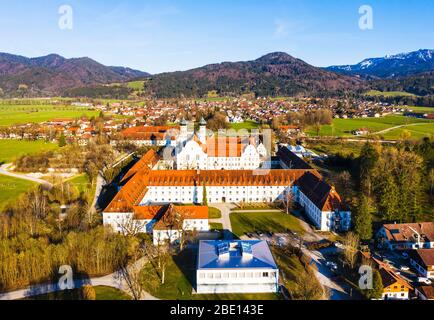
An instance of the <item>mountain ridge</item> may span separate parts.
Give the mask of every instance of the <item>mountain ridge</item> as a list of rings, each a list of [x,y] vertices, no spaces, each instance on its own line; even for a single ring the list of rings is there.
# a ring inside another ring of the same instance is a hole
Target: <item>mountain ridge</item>
[[[377,58],[368,58],[355,65],[338,65],[325,68],[327,70],[338,73],[348,75],[354,75],[383,79],[389,79],[412,76],[434,70],[434,50],[430,49],[420,49],[420,50],[404,53],[395,54]]]
[[[271,52],[255,60],[232,62],[226,62],[211,64],[185,71],[167,72],[150,77],[145,84],[145,91],[149,94],[161,98],[204,96],[211,91],[216,91],[221,95],[237,95],[247,93],[254,93],[258,96],[325,94],[336,91],[343,91],[352,89],[361,85],[361,80],[356,78],[337,74],[308,64],[283,52]]]
[[[60,94],[65,90],[85,86],[109,84],[115,82],[125,82],[140,78],[145,78],[151,75],[145,72],[124,67],[106,66],[88,57],[72,58],[69,59],[54,53],[45,56],[29,58],[23,56],[6,53],[0,53],[0,88],[7,94],[12,94],[17,91],[19,87],[25,85],[31,95],[49,95]]]

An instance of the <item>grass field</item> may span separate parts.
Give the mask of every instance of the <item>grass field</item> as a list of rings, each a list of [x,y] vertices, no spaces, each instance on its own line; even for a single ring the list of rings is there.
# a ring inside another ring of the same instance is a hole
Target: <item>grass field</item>
[[[404,128],[395,129],[383,134],[384,138],[390,140],[394,140],[399,139],[403,131],[405,130],[411,133],[411,138],[416,139],[421,139],[428,136],[434,136],[434,120],[433,122],[429,124],[425,124],[410,126],[408,126]]]
[[[219,223],[210,223],[210,229],[213,230],[223,230],[223,224]]]
[[[337,139],[329,142],[321,141],[315,141],[307,145],[307,148],[319,154],[335,154],[339,153],[343,155],[347,155],[354,154],[355,156],[359,156],[362,148],[365,142],[353,142],[341,141]]]
[[[14,178],[6,176],[0,175],[0,211],[9,203],[20,197],[20,195],[28,191],[38,184],[28,181]]]
[[[221,211],[219,209],[215,208],[209,207],[209,219],[220,219],[222,216]]]
[[[82,174],[68,180],[68,182],[72,183],[78,189],[80,193],[87,191],[91,186],[91,182],[88,175],[86,174]]]
[[[125,293],[117,289],[109,287],[103,286],[94,287],[96,295],[96,300],[108,301],[125,300],[131,300],[131,297]],[[81,299],[80,295],[80,291],[76,289],[72,290],[40,295],[30,298],[24,300],[40,300],[44,301],[57,300],[79,300]]]
[[[430,120],[413,118],[397,115],[391,115],[386,117],[378,118],[343,119],[334,119],[332,125],[326,125],[321,127],[320,136],[350,137],[354,137],[351,131],[363,128],[367,128],[374,134],[381,131],[398,126],[407,125],[418,123],[427,123],[426,129],[428,128],[427,134],[430,134],[432,126],[434,129],[434,121]],[[307,134],[311,136],[316,136],[316,131],[312,128],[308,128]],[[401,132],[407,128],[403,127],[396,131]]]
[[[416,112],[425,113],[434,113],[434,107],[429,107],[411,106],[405,106],[404,108],[412,111],[418,113]]]
[[[416,95],[406,92],[395,91],[383,92],[375,90],[371,90],[365,93],[366,96],[373,96],[392,97],[416,97]]]
[[[22,155],[38,153],[43,151],[56,150],[58,147],[58,145],[51,143],[47,143],[41,140],[33,141],[9,140],[0,140],[0,163],[8,163],[12,162]]]
[[[233,212],[230,216],[233,232],[238,237],[245,235],[247,233],[251,233],[256,231],[271,232],[277,233],[282,232],[286,232],[288,229],[302,234],[304,231],[299,222],[294,216],[278,212],[259,212],[239,213]]]
[[[26,123],[30,122],[33,123],[39,123],[58,118],[68,118],[77,119],[83,116],[98,116],[98,111],[93,111],[83,108],[68,106],[42,105],[4,105],[0,104],[0,126],[7,126],[15,124]]]
[[[260,125],[254,121],[249,120],[242,123],[232,123],[231,125],[231,129],[237,130],[237,131],[242,129],[249,130],[255,129],[259,129]]]
[[[131,89],[139,91],[143,91],[144,89],[144,81],[134,81],[127,83],[127,87]]]

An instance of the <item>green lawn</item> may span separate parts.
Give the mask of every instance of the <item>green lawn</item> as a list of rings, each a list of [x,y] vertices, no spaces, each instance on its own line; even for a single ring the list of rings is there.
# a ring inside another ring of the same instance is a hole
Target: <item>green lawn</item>
[[[41,140],[33,141],[7,140],[0,140],[0,163],[9,163],[15,161],[19,157],[27,154],[31,154],[38,153],[44,151],[55,150],[58,148],[58,144],[48,143]]]
[[[374,96],[393,97],[416,97],[416,95],[407,92],[395,91],[383,92],[375,90],[371,90],[365,93],[366,96]]]
[[[77,119],[83,116],[98,116],[99,112],[89,110],[85,108],[69,106],[41,105],[0,105],[0,126],[9,126],[14,124],[27,123],[29,122],[34,123],[39,123],[57,118],[68,118]]]
[[[127,85],[128,88],[138,91],[143,91],[144,89],[144,81],[131,81],[133,82],[129,82]]]
[[[210,229],[213,230],[223,230],[223,224],[219,223],[210,223]]]
[[[240,237],[244,235],[255,231],[272,232],[277,233],[282,232],[286,232],[288,229],[302,234],[304,231],[299,222],[294,216],[286,214],[282,212],[257,212],[241,213],[233,212],[230,216],[232,227],[232,231],[236,236]]]
[[[119,300],[131,300],[131,297],[122,291],[115,288],[102,286],[94,287],[96,294],[96,300],[112,301]],[[26,300],[41,300],[45,301],[50,300],[81,300],[81,290],[76,289],[70,290],[52,293],[40,295],[34,297],[23,299]]]
[[[325,141],[315,141],[308,144],[307,148],[313,151],[318,154],[327,154],[327,155],[339,153],[343,155],[347,155],[354,154],[355,156],[359,156],[362,148],[364,145],[364,141],[358,142],[349,142],[342,140],[337,139],[329,142]]]
[[[260,125],[257,122],[249,120],[242,123],[232,123],[231,125],[231,129],[236,130],[236,131],[244,129],[244,130],[248,130],[259,129]]]
[[[209,207],[209,219],[220,219],[222,216],[221,211],[219,209],[211,207]]]
[[[434,113],[434,107],[429,107],[411,106],[406,106],[403,108],[410,110],[414,111],[412,112],[429,113]]]
[[[111,301],[118,300],[131,300],[130,296],[124,292],[115,288],[102,286],[97,286],[96,288],[95,286],[96,296],[96,300],[107,300]]]
[[[22,194],[26,192],[36,186],[38,184],[23,180],[14,178],[6,176],[0,175],[0,210],[2,210],[7,204],[16,199]]]
[[[384,138],[386,139],[395,140],[400,138],[403,131],[405,130],[411,133],[411,138],[416,139],[421,139],[428,136],[433,136],[434,134],[434,121],[431,123],[412,126],[408,126],[404,128],[395,129],[383,134]]]
[[[374,134],[377,132],[397,126],[406,125],[417,123],[426,123],[430,125],[434,125],[434,121],[424,119],[420,119],[396,115],[392,115],[380,118],[371,118],[349,119],[334,119],[332,125],[326,125],[321,127],[320,136],[350,137],[356,137],[352,135],[352,131],[363,128],[367,128]],[[316,136],[315,128],[308,128],[306,133],[311,136]],[[405,127],[398,130],[405,130]]]
[[[83,174],[76,176],[68,180],[68,182],[72,183],[78,189],[80,193],[87,191],[91,186],[91,182],[88,175],[86,174]]]

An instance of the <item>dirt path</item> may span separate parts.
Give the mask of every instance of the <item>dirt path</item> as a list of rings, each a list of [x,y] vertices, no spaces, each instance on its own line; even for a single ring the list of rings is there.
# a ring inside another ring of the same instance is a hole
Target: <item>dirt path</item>
[[[53,186],[54,185],[44,180],[32,177],[31,177],[27,175],[16,173],[9,171],[9,168],[13,165],[11,164],[5,164],[1,166],[0,167],[0,174],[3,175],[23,180],[31,181],[32,182],[42,185],[50,190]]]

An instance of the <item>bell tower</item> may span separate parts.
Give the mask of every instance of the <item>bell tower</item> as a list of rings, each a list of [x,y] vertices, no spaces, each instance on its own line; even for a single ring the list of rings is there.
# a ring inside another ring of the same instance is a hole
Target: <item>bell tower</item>
[[[206,139],[207,127],[207,123],[203,117],[201,118],[199,125],[199,132],[198,136],[200,141],[204,144],[206,144]]]

